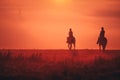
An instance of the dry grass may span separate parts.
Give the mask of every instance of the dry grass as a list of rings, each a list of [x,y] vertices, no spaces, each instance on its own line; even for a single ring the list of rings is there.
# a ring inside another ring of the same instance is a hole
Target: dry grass
[[[0,80],[41,80],[118,80],[120,79],[119,74],[120,76],[120,51],[117,51],[116,53],[113,51],[107,51],[106,53],[102,53],[95,50],[79,50],[75,51],[59,50],[48,50],[50,51],[44,50],[39,51],[41,50],[28,51],[24,50],[25,51],[17,50],[1,50],[0,53]]]

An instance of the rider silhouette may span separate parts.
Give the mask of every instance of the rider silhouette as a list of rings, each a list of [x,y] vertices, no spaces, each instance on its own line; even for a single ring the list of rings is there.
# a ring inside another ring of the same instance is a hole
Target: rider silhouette
[[[105,51],[107,43],[107,38],[105,36],[105,32],[104,27],[101,27],[101,29],[98,39],[97,44],[99,44],[99,49],[100,51],[102,46],[103,53]]]
[[[71,51],[72,47],[72,43],[74,45],[74,49],[75,49],[75,45],[76,41],[75,37],[73,35],[72,29],[70,27],[68,35],[70,36],[67,37],[67,41],[66,42],[68,43],[68,47]]]
[[[105,32],[103,27],[102,26],[100,34],[100,38],[104,38]]]
[[[73,33],[71,27],[69,30],[69,37],[73,37]]]
[[[100,32],[99,39],[98,38],[97,45],[99,42],[100,40],[100,42],[104,39],[105,35],[104,27],[102,27]]]

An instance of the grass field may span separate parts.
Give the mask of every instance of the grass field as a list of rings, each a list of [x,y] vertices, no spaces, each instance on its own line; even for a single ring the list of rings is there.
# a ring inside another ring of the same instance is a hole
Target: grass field
[[[120,50],[108,50],[104,52],[104,53],[97,50],[86,50],[88,49],[82,50],[11,50],[1,49],[0,52],[0,80],[120,80]]]

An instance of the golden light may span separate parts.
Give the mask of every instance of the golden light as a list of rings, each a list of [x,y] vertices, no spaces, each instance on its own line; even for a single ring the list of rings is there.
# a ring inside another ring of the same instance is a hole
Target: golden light
[[[54,3],[58,5],[62,5],[67,3],[71,0],[53,0]]]
[[[63,3],[67,0],[53,0],[57,3]]]

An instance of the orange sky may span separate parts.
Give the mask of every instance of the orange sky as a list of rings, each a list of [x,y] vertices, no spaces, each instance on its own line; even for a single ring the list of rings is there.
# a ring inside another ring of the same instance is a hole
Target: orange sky
[[[118,0],[1,0],[0,3],[0,48],[16,48],[45,49],[67,49],[66,38],[68,35],[68,31],[71,27],[73,31],[77,41],[77,45],[76,43],[78,49],[94,49],[98,48],[98,44],[97,46],[96,43],[100,30],[101,26],[104,26],[106,32],[106,36],[108,39],[108,43],[107,48],[110,49],[120,49],[120,41],[119,43],[120,34],[119,29],[120,31],[120,1]]]

